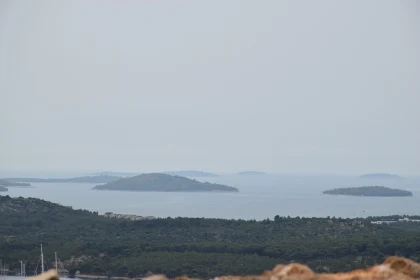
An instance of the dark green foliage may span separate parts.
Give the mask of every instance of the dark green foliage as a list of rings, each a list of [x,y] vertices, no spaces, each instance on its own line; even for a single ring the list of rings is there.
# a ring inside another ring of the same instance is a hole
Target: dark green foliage
[[[101,190],[115,190],[138,191],[157,191],[172,192],[176,191],[180,192],[185,191],[191,192],[206,191],[231,191],[236,192],[238,189],[224,185],[205,182],[206,183],[184,177],[158,173],[151,173],[147,174],[144,174],[133,177],[119,179],[119,180],[102,185],[95,186],[94,189]]]
[[[384,197],[405,196],[410,196],[414,195],[409,191],[389,188],[382,186],[364,186],[362,187],[340,188],[329,190],[323,192],[324,194],[337,195],[363,196],[380,196]]]
[[[12,198],[0,195],[0,258],[16,272],[20,269],[19,260],[27,260],[27,273],[33,273],[37,264],[39,253],[39,244],[43,244],[47,263],[52,264],[55,250],[62,260],[67,260],[66,268],[73,272],[78,271],[89,274],[128,276],[142,276],[148,273],[164,273],[171,277],[183,275],[206,278],[218,275],[235,274],[240,275],[261,273],[267,269],[271,269],[278,263],[298,262],[307,264],[316,271],[343,271],[366,267],[383,261],[386,256],[400,255],[420,261],[420,223],[412,222],[404,222],[387,225],[375,225],[370,221],[383,220],[397,220],[403,217],[397,216],[361,219],[321,218],[289,218],[276,216],[274,220],[253,221],[192,218],[173,218],[137,221],[132,221],[105,217],[88,211],[76,210],[38,199]]]

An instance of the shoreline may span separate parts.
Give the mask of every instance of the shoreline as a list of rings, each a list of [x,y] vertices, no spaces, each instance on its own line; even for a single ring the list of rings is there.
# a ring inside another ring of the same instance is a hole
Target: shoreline
[[[118,189],[103,189],[95,188],[95,187],[90,190],[97,191],[108,191],[133,192],[137,192],[142,193],[140,192],[147,193],[145,192],[156,193],[239,193],[239,190],[201,190],[183,191],[185,190],[179,191],[172,191],[152,190],[138,190]]]
[[[142,277],[136,277],[132,278],[124,276],[110,276],[110,277],[102,275],[97,275],[83,274],[79,274],[75,276],[75,278],[80,279],[84,279],[89,280],[94,279],[94,280],[99,279],[103,279],[120,280],[139,280],[144,278]]]
[[[339,196],[356,197],[378,197],[385,198],[390,197],[388,198],[403,197],[414,197],[414,195],[380,195],[360,195],[344,194],[322,193],[322,195]]]

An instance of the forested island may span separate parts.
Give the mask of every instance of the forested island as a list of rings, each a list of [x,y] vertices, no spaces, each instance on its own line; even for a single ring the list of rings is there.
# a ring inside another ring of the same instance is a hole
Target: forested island
[[[99,190],[108,190],[131,191],[149,191],[172,192],[213,192],[217,191],[236,192],[239,190],[236,188],[224,185],[205,182],[200,182],[196,180],[187,178],[186,177],[176,176],[160,173],[149,173],[127,178],[123,178],[103,185],[96,186],[92,189]]]
[[[72,276],[77,270],[82,274],[110,276],[143,277],[151,273],[158,274],[162,273],[172,277],[183,275],[205,279],[221,275],[250,275],[261,274],[264,270],[271,269],[277,264],[295,262],[306,264],[317,272],[333,272],[364,268],[383,261],[387,256],[396,255],[408,257],[416,261],[420,261],[420,222],[396,222],[404,216],[372,217],[365,219],[277,217],[260,221],[255,221],[194,218],[169,218],[132,221],[124,219],[107,218],[97,213],[84,210],[76,210],[46,201],[32,198],[12,198],[0,195],[0,259],[9,266],[11,275],[20,272],[20,259],[25,263],[27,275],[32,275],[37,267],[39,272],[40,243],[43,244],[45,261],[50,266],[54,260],[54,252],[58,252],[60,258]],[[378,225],[371,222],[380,220],[397,221],[393,223]],[[420,219],[412,215],[409,219]]]
[[[7,187],[27,187],[31,186],[31,184],[26,182],[25,183],[17,182],[11,180],[5,179],[0,179],[0,186]]]
[[[69,178],[7,178],[6,180],[13,182],[21,182],[42,183],[99,183],[106,183],[110,182],[115,181],[121,178],[121,177],[109,175],[97,175],[95,176],[88,176]]]
[[[9,190],[7,188],[0,185],[0,192],[5,192]]]
[[[389,188],[382,186],[365,186],[361,187],[341,188],[324,191],[323,194],[333,195],[337,195],[360,196],[369,196],[386,197],[390,197],[413,196],[412,192],[404,190],[394,189]]]

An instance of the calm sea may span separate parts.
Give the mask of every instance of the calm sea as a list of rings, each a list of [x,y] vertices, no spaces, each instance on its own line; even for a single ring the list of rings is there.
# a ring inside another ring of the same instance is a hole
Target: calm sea
[[[10,188],[7,194],[13,197],[35,197],[55,202],[78,209],[87,209],[101,213],[109,212],[161,217],[196,217],[261,220],[267,218],[272,219],[275,215],[288,216],[323,217],[329,216],[342,217],[360,217],[397,214],[420,214],[420,178],[406,178],[400,181],[370,182],[362,181],[353,177],[337,176],[292,176],[276,175],[236,176],[223,176],[212,178],[196,178],[200,181],[207,181],[225,184],[239,188],[240,193],[180,193],[134,192],[100,191],[90,190],[95,184],[45,183],[33,183],[33,188]],[[414,197],[394,197],[390,198],[374,197],[350,197],[321,195],[323,190],[341,187],[362,186],[364,185],[384,185],[388,187],[405,189],[413,192]]]

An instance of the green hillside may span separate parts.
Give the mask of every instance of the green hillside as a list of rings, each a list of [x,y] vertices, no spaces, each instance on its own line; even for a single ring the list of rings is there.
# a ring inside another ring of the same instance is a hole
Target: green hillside
[[[398,222],[388,225],[377,225],[370,222],[376,220],[398,220],[401,216],[382,217],[362,219],[310,218],[293,218],[276,216],[273,220],[255,221],[190,218],[174,218],[134,221],[106,217],[84,210],[76,210],[39,199],[27,198],[12,198],[0,195],[0,259],[9,266],[12,272],[18,272],[20,268],[19,260],[25,260],[27,273],[32,274],[37,266],[39,258],[39,245],[43,244],[46,263],[51,266],[56,251],[70,273],[77,271],[86,274],[140,277],[150,272],[163,273],[171,277],[182,275],[206,278],[227,274],[242,275],[259,274],[279,263],[297,262],[306,264],[316,271],[343,271],[366,267],[383,261],[387,255],[400,255],[420,261],[420,222]]]
[[[238,192],[236,188],[224,185],[205,182],[206,183],[184,177],[158,173],[141,174],[134,177],[124,178],[102,185],[95,186],[94,189],[99,190],[110,190],[133,191],[150,191],[173,192],[206,192],[217,191]]]

